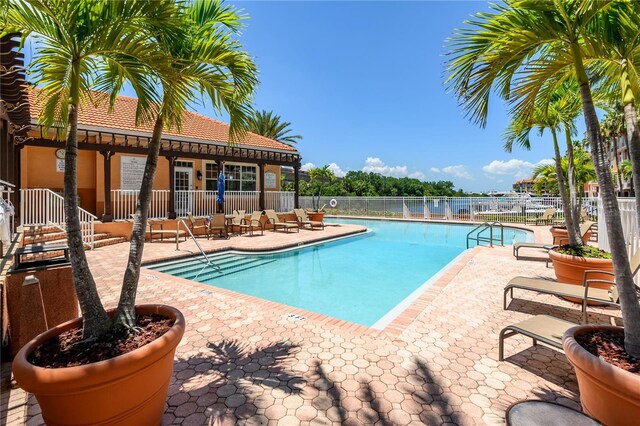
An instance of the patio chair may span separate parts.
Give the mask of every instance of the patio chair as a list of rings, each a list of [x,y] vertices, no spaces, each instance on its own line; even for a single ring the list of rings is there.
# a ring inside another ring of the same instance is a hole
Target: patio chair
[[[161,241],[163,241],[165,236],[175,239],[176,245],[179,241],[180,237],[184,237],[185,241],[187,240],[185,231],[177,229],[164,229],[162,222],[156,222],[148,221],[147,224],[146,234],[149,235],[149,242],[152,243],[154,236],[159,236]]]
[[[294,212],[297,218],[298,225],[303,228],[307,225],[312,229],[319,228],[324,229],[325,226],[323,222],[319,221],[310,221],[308,215],[304,209],[294,209]]]
[[[192,233],[194,237],[203,236],[202,234],[198,235],[196,231],[197,230],[203,229],[205,233],[204,234],[204,235],[208,240],[209,236],[209,227],[206,223],[198,224],[198,220],[203,220],[194,218],[191,212],[187,213],[187,218],[189,222],[189,226]]]
[[[499,347],[498,349],[500,362],[504,360],[504,340],[509,337],[519,334],[527,336],[533,339],[534,346],[541,342],[558,349],[562,349],[562,339],[565,332],[570,328],[576,325],[574,323],[546,315],[537,315],[527,319],[516,324],[510,325],[502,329],[499,335]]]
[[[242,234],[242,230],[243,228],[241,226],[245,217],[245,211],[243,210],[234,210],[233,212],[233,216],[231,219],[230,227],[232,233],[237,228],[239,231],[240,235]]]
[[[513,244],[513,254],[517,260],[520,260],[519,250],[523,248],[544,249],[548,251],[552,249],[556,248],[564,242],[568,242],[568,239],[560,239],[559,244],[538,243],[530,242],[521,242]],[[594,223],[595,222],[587,221],[582,224],[580,228],[581,238],[584,240],[588,231],[589,231]],[[541,260],[547,261],[549,261],[548,257]]]
[[[211,219],[208,229],[208,237],[212,235],[216,231],[221,238],[224,234],[225,239],[229,237],[226,223],[226,219],[224,214],[214,214]]]
[[[587,323],[587,303],[592,302],[612,306],[619,307],[618,292],[616,284],[613,280],[592,279],[593,274],[604,274],[614,277],[613,273],[605,271],[591,270],[587,270],[584,274],[582,287],[574,284],[564,283],[537,278],[532,278],[519,276],[512,279],[507,285],[504,290],[503,299],[503,309],[507,309],[507,293],[513,300],[513,290],[518,289],[564,297],[570,297],[578,299],[582,301],[582,316],[583,323]],[[640,269],[640,249],[630,260],[630,267],[634,277]],[[592,288],[590,285],[594,283],[610,285],[609,289]],[[636,293],[640,298],[640,288],[636,287]]]
[[[261,220],[262,215],[262,211],[258,210],[253,212],[248,222],[245,218],[241,218],[240,229],[245,229],[249,231],[250,235],[253,235],[253,230],[257,228],[261,231],[261,235],[264,235],[264,225]]]
[[[290,232],[288,231],[294,229],[299,233],[299,227],[298,223],[286,222],[280,221],[280,220],[277,214],[274,210],[265,210],[267,217],[268,221],[273,227],[273,233],[279,228],[285,230],[285,232]]]

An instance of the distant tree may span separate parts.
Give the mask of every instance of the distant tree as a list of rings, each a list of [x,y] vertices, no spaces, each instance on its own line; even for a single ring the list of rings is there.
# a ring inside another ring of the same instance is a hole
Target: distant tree
[[[263,136],[292,146],[302,139],[302,136],[298,135],[292,135],[291,122],[282,121],[280,116],[275,114],[271,111],[261,110],[263,111],[255,111],[251,123],[251,130],[252,132]]]

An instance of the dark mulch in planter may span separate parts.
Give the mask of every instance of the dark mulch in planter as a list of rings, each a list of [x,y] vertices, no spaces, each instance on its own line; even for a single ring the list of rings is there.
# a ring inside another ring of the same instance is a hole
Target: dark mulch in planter
[[[59,368],[79,366],[106,360],[128,353],[153,341],[167,332],[173,324],[173,320],[159,315],[145,315],[137,317],[137,330],[130,333],[121,331],[109,333],[94,341],[82,341],[82,328],[72,329],[42,344],[28,357],[28,361],[34,365],[47,368]]]
[[[632,373],[640,375],[640,359],[628,355],[624,348],[624,332],[600,331],[590,332],[577,335],[576,340],[585,350],[610,364]]]

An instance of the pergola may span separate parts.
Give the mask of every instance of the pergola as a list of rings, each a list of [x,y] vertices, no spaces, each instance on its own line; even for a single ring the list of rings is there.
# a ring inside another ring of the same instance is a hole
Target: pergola
[[[299,207],[299,182],[300,156],[297,152],[260,149],[246,145],[231,146],[225,142],[207,141],[178,137],[162,138],[160,155],[167,158],[169,165],[169,176],[173,176],[175,160],[182,158],[208,160],[217,163],[219,171],[223,161],[249,162],[259,165],[260,189],[259,203],[260,209],[264,209],[265,203],[264,173],[266,164],[294,167],[295,173],[294,183],[295,195],[295,207]],[[116,154],[147,154],[150,135],[143,132],[115,132],[110,129],[79,129],[78,150],[98,151],[103,157],[104,165],[104,183],[105,205],[102,221],[112,221],[111,182],[111,157]],[[17,147],[32,146],[55,148],[64,148],[66,141],[55,138],[41,126],[33,124],[30,137],[23,138],[17,143]],[[169,179],[170,191],[168,218],[175,218],[175,187],[173,179]],[[33,133],[40,133],[37,137]]]

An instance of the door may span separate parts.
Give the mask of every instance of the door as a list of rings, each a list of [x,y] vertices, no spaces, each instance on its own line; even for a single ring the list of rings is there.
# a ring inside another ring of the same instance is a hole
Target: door
[[[186,216],[187,212],[192,212],[193,204],[193,169],[190,167],[175,167],[174,172],[175,203],[175,211],[178,216]]]

